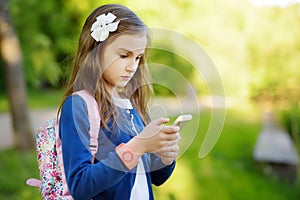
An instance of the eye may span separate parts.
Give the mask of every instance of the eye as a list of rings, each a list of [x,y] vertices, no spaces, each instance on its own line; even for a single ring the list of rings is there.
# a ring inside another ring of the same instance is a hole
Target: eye
[[[137,55],[136,60],[139,60],[143,58],[143,55],[139,55],[141,56],[138,56]]]
[[[121,54],[120,57],[121,58],[123,59],[128,57],[128,55],[126,54]]]

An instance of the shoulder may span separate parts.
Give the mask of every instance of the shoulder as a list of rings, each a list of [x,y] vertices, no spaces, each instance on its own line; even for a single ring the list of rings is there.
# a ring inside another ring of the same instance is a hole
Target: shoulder
[[[59,120],[60,132],[68,132],[73,129],[74,130],[78,133],[85,132],[88,127],[88,115],[85,101],[80,96],[76,95],[72,95],[72,96],[67,97],[62,107]]]
[[[79,109],[77,108],[84,107],[82,108],[86,107],[86,104],[83,98],[78,95],[72,95],[68,97],[67,97],[63,104],[63,107],[61,108],[74,108]]]
[[[73,115],[85,113],[87,112],[86,108],[86,104],[83,98],[78,95],[72,95],[68,97],[67,97],[63,104],[62,108],[61,115],[70,114],[72,113]]]
[[[75,94],[75,95],[68,96],[65,101],[64,103],[64,107],[66,105],[71,105],[75,104],[73,105],[79,105],[77,106],[82,105],[84,106],[85,104],[85,102],[83,98],[78,95]]]

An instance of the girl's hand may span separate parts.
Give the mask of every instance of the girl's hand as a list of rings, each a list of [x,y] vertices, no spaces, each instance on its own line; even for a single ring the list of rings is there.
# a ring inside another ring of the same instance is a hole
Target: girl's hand
[[[179,148],[178,143],[180,139],[180,133],[176,133],[179,137],[177,140],[173,140],[169,141],[169,145],[164,147],[156,153],[157,155],[161,157],[161,161],[166,165],[171,165],[177,157],[178,156]]]
[[[127,144],[135,153],[142,154],[148,152],[157,152],[161,151],[163,152],[167,151],[165,147],[171,146],[175,144],[175,143],[171,141],[177,141],[180,137],[179,132],[180,128],[176,126],[165,126],[163,125],[169,121],[169,119],[167,118],[161,118],[154,120],[145,127],[143,131],[128,142]],[[175,153],[176,151],[174,147]]]

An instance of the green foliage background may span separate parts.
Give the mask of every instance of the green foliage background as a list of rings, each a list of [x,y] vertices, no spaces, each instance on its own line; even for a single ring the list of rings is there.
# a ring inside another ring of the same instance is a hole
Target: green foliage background
[[[227,97],[232,97],[237,100],[236,106],[242,107],[247,100],[253,100],[259,103],[262,109],[275,109],[283,119],[283,123],[286,127],[286,121],[291,121],[292,112],[294,108],[300,111],[300,95],[299,91],[300,83],[300,11],[300,5],[296,4],[285,7],[255,7],[250,0],[220,0],[204,1],[192,0],[188,1],[180,0],[167,0],[161,1],[157,0],[145,1],[122,0],[110,1],[112,0],[94,1],[67,0],[61,1],[45,0],[41,3],[37,0],[9,0],[9,7],[15,28],[20,39],[23,57],[26,80],[29,89],[40,90],[46,88],[62,88],[68,77],[73,56],[77,47],[77,41],[84,21],[91,11],[102,4],[111,3],[120,3],[126,5],[138,14],[150,28],[158,28],[174,31],[187,37],[204,48],[214,63],[222,79],[225,91]],[[156,49],[150,55],[150,60],[171,67],[186,78],[191,83],[198,95],[209,95],[210,93],[205,82],[192,65],[183,55],[177,55],[173,52]],[[163,79],[170,85],[174,85],[180,94],[187,94],[186,85],[176,82],[176,77],[166,76],[158,70],[152,70],[153,76]],[[153,85],[157,95],[173,95],[172,91],[161,85]],[[5,91],[4,74],[2,66],[0,72],[0,89]],[[296,122],[298,133],[300,133],[300,123]],[[172,49],[172,44],[164,44]]]
[[[73,56],[76,50],[77,42],[80,31],[86,17],[93,9],[102,4],[109,3],[121,3],[126,5],[136,12],[146,23],[151,28],[160,28],[172,30],[185,35],[203,47],[215,63],[222,78],[227,95],[242,98],[261,98],[273,101],[284,100],[288,101],[292,98],[299,98],[298,89],[300,72],[299,64],[300,38],[300,22],[299,5],[293,5],[283,8],[274,7],[264,8],[256,8],[247,0],[238,1],[228,0],[199,1],[195,0],[185,1],[181,0],[145,1],[120,0],[116,1],[90,1],[70,0],[60,1],[44,0],[43,3],[37,0],[15,0],[11,0],[9,3],[13,21],[20,39],[23,51],[24,67],[28,86],[32,88],[40,88],[44,86],[59,87],[64,83]],[[186,63],[182,65],[178,59],[173,58],[179,55],[168,53],[153,53],[153,58],[169,66],[180,68],[189,67]],[[202,85],[198,83],[200,93],[207,93]],[[197,72],[191,71],[188,76]],[[2,78],[0,86],[4,86]]]

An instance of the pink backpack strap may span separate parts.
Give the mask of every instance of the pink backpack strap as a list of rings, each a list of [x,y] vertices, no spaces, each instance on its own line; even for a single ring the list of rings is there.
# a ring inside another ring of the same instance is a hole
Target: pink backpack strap
[[[83,98],[86,104],[88,113],[88,117],[90,125],[90,129],[89,133],[90,135],[90,143],[89,147],[92,155],[91,159],[91,163],[93,164],[95,159],[95,154],[97,153],[98,147],[98,138],[100,126],[100,117],[98,109],[98,105],[94,97],[89,94],[86,90],[79,90],[81,91],[74,92],[73,95],[77,94],[78,95]],[[64,169],[62,155],[62,146],[61,141],[59,137],[59,134],[57,134],[56,142],[57,144],[57,151],[59,159],[59,163],[62,174],[65,174]],[[73,200],[69,192],[65,176],[63,176],[62,179],[63,191],[63,195],[64,199],[69,200]],[[58,131],[58,126],[57,129]]]
[[[27,179],[26,184],[30,186],[38,187],[38,189],[41,185],[41,180],[40,180],[33,178],[29,178],[31,179]]]
[[[73,95],[76,94],[83,98],[87,106],[89,122],[90,124],[90,145],[89,145],[92,156],[92,163],[94,163],[95,155],[97,153],[98,147],[98,138],[100,126],[100,117],[99,112],[98,105],[95,99],[88,91],[84,90],[79,90],[81,91],[74,92]]]

